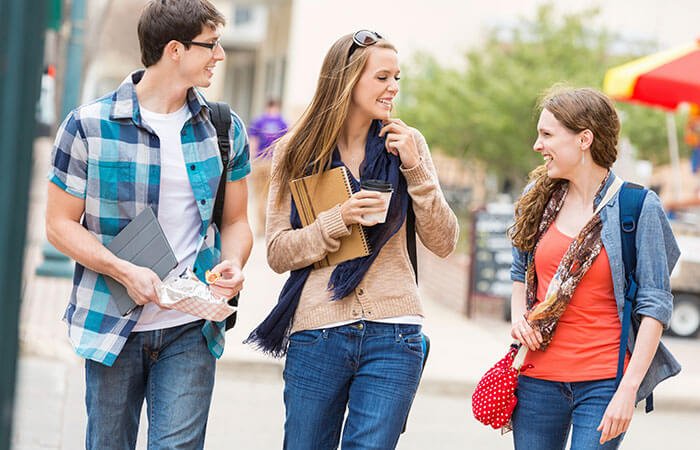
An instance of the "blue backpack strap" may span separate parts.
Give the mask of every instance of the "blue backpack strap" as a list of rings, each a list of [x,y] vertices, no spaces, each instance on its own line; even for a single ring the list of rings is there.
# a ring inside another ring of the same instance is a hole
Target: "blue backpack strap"
[[[620,190],[619,199],[621,233],[622,253],[625,272],[625,299],[621,332],[616,381],[616,385],[619,385],[623,374],[624,362],[627,350],[632,311],[637,294],[638,286],[635,278],[636,266],[636,233],[637,225],[647,190],[641,186],[633,183],[625,182]],[[653,397],[650,393],[646,400],[646,412],[650,412],[653,408]]]

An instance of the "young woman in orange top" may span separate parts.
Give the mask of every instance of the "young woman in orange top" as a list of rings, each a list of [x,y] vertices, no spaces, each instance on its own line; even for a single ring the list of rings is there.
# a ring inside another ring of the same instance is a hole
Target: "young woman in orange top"
[[[639,288],[632,318],[640,324],[632,330],[621,380],[616,382],[625,286],[625,279],[620,232],[618,189],[620,183],[610,169],[616,158],[620,123],[612,102],[604,95],[592,89],[558,90],[544,99],[533,150],[542,154],[545,164],[532,172],[531,181],[516,205],[516,221],[510,231],[513,248],[512,336],[529,349],[516,394],[519,400],[512,417],[515,449],[563,450],[571,429],[571,449],[617,449],[629,425],[636,402],[647,397],[658,382],[679,372],[680,366],[660,343],[661,328],[669,322],[672,308],[669,275],[680,253],[658,198],[651,190],[646,195],[637,224],[636,239],[637,264],[635,274]],[[543,300],[548,307],[536,308]]]

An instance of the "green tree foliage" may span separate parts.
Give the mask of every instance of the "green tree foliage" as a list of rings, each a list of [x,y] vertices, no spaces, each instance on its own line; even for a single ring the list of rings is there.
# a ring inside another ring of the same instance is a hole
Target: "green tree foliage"
[[[605,72],[612,67],[656,50],[648,43],[636,43],[633,54],[621,55],[612,51],[623,42],[629,53],[631,46],[605,30],[597,29],[594,24],[598,11],[590,10],[568,14],[556,19],[553,4],[540,7],[534,20],[523,20],[512,30],[491,29],[482,47],[465,53],[465,69],[442,66],[427,54],[417,55],[404,72],[412,74],[403,80],[399,113],[405,121],[421,130],[431,144],[451,155],[467,161],[480,161],[501,178],[516,181],[515,186],[522,184],[523,176],[542,161],[540,156],[531,150],[536,136],[537,104],[541,94],[556,83],[601,89]],[[668,157],[664,112],[640,106],[618,103],[618,108],[623,118],[622,132],[640,151],[640,157],[663,163]]]

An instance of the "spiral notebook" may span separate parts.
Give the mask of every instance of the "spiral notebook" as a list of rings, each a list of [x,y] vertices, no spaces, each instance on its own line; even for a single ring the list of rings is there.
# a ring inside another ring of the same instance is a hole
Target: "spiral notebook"
[[[346,201],[352,194],[352,189],[347,168],[342,166],[327,171],[290,181],[289,186],[303,226],[308,226],[316,220],[318,214]],[[339,250],[329,254],[323,259],[313,264],[316,269],[333,265],[355,258],[369,255],[371,251],[365,231],[361,225],[354,224],[350,226],[351,231],[350,235],[341,238]]]

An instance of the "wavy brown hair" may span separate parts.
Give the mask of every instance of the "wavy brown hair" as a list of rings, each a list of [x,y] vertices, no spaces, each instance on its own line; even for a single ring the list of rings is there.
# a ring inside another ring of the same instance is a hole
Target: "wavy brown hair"
[[[385,39],[380,39],[374,44],[368,47],[357,47],[349,57],[353,34],[347,34],[338,39],[330,48],[323,61],[315,93],[311,102],[288,135],[281,139],[282,143],[283,157],[271,177],[279,177],[282,187],[278,192],[276,203],[280,203],[288,189],[288,181],[313,173],[317,173],[330,168],[332,154],[344,124],[350,105],[352,91],[366,66],[371,48],[386,48],[396,51],[395,47]]]
[[[595,164],[608,170],[617,159],[617,146],[620,128],[620,122],[612,101],[602,93],[590,88],[575,89],[556,86],[546,93],[539,105],[539,110],[547,110],[564,126],[576,134],[589,129],[593,134],[593,141],[589,150]],[[529,174],[529,189],[522,194],[515,207],[515,223],[507,230],[512,244],[523,252],[529,252],[535,249],[537,232],[542,215],[554,189],[567,180],[550,178],[547,174],[546,166],[540,165]]]

